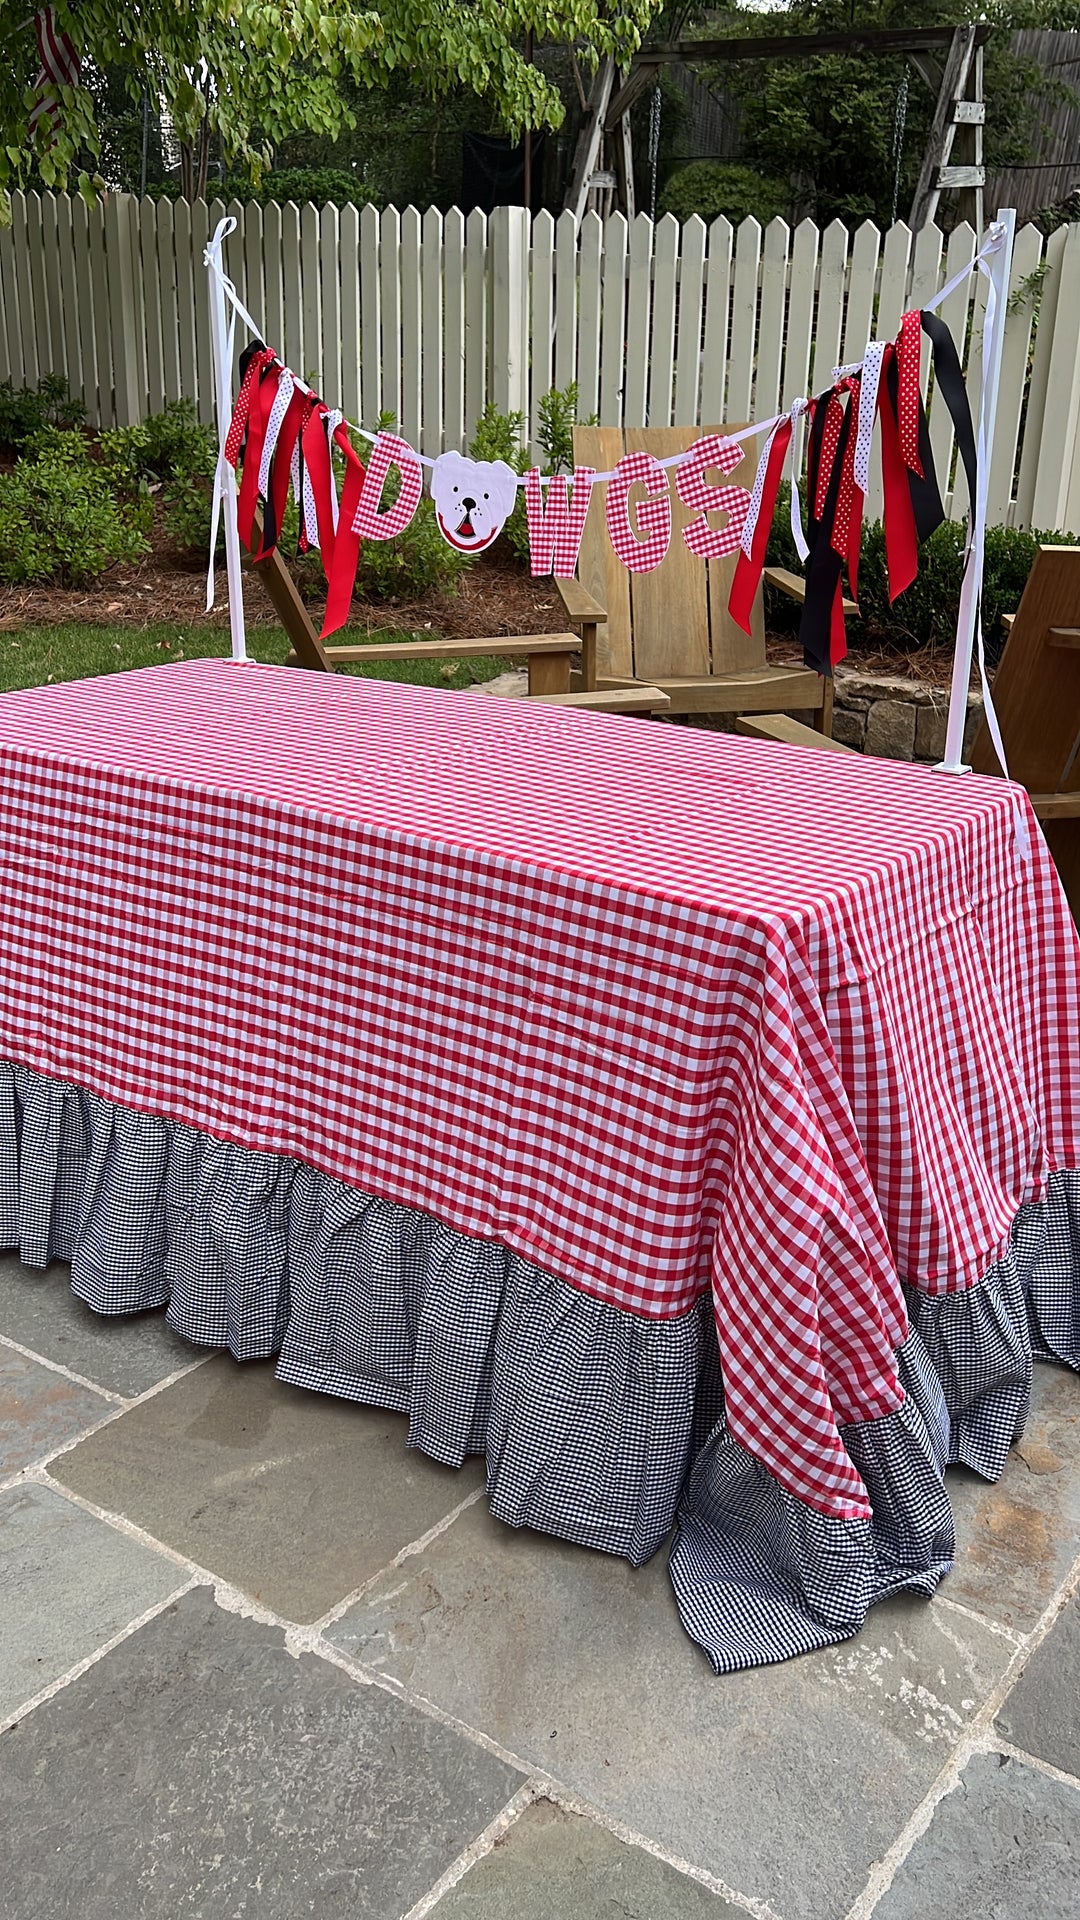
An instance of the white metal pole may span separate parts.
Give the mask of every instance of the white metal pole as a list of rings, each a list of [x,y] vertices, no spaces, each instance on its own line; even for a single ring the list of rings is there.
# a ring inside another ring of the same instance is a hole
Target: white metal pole
[[[247,661],[235,471],[224,459],[224,446],[231,414],[232,369],[229,354],[225,294],[220,276],[208,259],[211,328],[214,363],[219,442],[219,473],[223,504],[232,658],[241,662]],[[220,244],[216,257],[220,263]]]
[[[946,736],[945,757],[937,770],[952,773],[971,771],[963,759],[971,668],[980,611],[989,478],[998,398],[1016,219],[1014,209],[1001,209],[995,222],[1003,231],[1002,244],[988,259],[991,287],[984,328],[980,408],[977,436],[977,474],[976,499],[969,502],[969,552],[961,590]]]

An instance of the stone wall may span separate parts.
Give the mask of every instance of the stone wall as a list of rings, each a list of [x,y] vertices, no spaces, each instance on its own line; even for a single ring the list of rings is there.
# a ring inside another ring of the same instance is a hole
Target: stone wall
[[[881,757],[929,763],[939,762],[944,755],[949,691],[904,678],[866,674],[839,667],[835,677],[834,737],[845,745]],[[964,747],[966,756],[982,716],[981,696],[969,693]]]

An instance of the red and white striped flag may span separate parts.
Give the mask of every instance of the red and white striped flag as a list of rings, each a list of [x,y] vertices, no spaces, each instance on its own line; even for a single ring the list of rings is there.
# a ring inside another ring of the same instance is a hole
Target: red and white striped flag
[[[54,9],[45,6],[37,14],[35,23],[41,66],[36,82],[36,99],[30,115],[30,128],[33,133],[42,117],[47,115],[52,129],[56,127],[61,111],[58,89],[62,86],[76,86],[79,77],[80,58],[69,35],[58,27]]]

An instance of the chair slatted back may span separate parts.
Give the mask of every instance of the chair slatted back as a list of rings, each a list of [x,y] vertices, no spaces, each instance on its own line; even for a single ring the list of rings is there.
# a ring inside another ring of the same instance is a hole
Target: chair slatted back
[[[608,608],[608,622],[598,630],[598,663],[601,674],[632,675],[644,681],[670,677],[707,677],[711,674],[740,671],[765,666],[763,602],[760,590],[755,599],[752,636],[745,635],[728,614],[727,605],[737,555],[705,563],[687,549],[681,531],[695,515],[678,500],[673,473],[669,468],[673,537],[663,562],[649,574],[630,574],[615,554],[606,530],[606,484],[594,489],[581,547],[578,576],[583,586]],[[634,428],[575,427],[573,439],[575,461],[603,472],[612,469],[625,452],[644,451],[660,460],[686,450],[710,428]],[[759,449],[750,441],[739,466],[725,479],[751,490]]]
[[[1043,546],[1036,555],[994,679],[993,696],[1011,776],[1036,794],[1080,791],[1080,547]],[[1001,771],[984,721],[972,746],[971,761],[976,771],[994,773]]]

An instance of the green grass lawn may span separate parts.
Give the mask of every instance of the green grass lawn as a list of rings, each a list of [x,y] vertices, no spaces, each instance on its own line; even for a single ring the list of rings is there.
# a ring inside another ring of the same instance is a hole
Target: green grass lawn
[[[161,624],[141,629],[95,625],[29,626],[15,632],[0,632],[0,692],[47,683],[79,679],[140,667],[159,666],[179,659],[212,656],[228,657],[230,646],[227,630]],[[342,671],[390,680],[459,689],[488,680],[507,670],[510,662],[493,655],[461,661],[347,663]],[[262,663],[284,664],[289,648],[288,639],[278,628],[263,628],[248,634],[248,653]],[[433,639],[433,634],[344,632],[335,636],[335,644]]]

